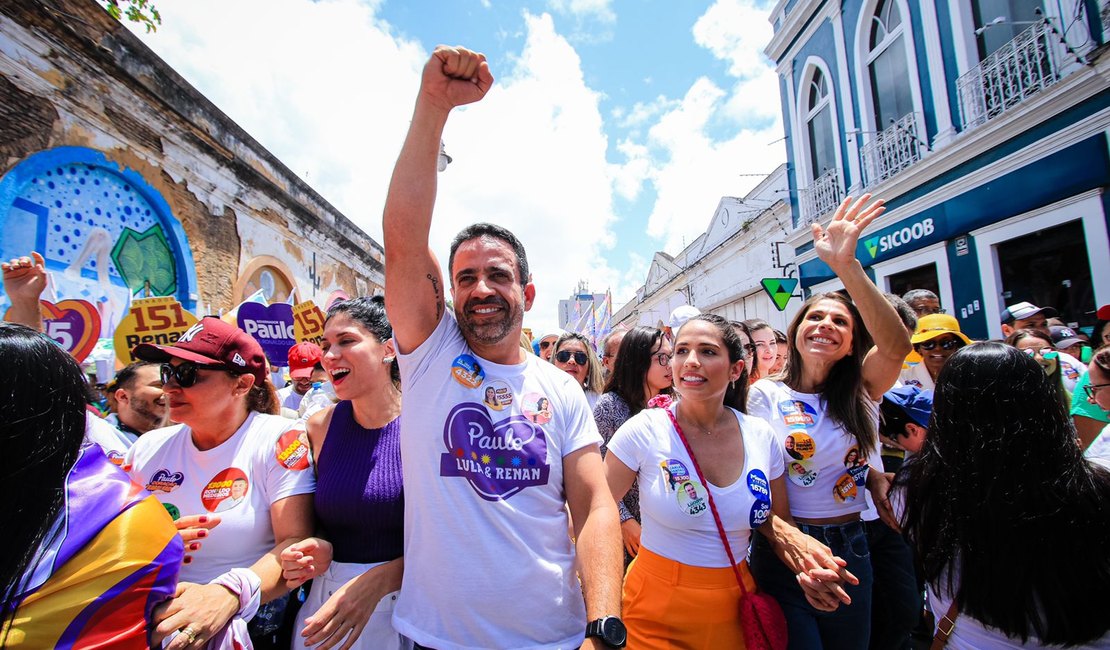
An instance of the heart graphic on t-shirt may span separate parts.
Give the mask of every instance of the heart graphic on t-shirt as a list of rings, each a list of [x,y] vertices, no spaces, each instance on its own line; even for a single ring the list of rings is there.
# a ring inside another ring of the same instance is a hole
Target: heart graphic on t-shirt
[[[182,485],[184,478],[183,472],[174,472],[172,473],[165,469],[158,469],[152,476],[145,489],[149,491],[160,491],[168,493]]]
[[[550,470],[547,460],[547,444],[544,431],[520,415],[515,415],[494,424],[482,403],[461,403],[450,411],[445,422],[444,439],[448,452],[441,455],[441,477],[465,477],[483,499],[494,501],[506,499],[526,488],[547,483]]]

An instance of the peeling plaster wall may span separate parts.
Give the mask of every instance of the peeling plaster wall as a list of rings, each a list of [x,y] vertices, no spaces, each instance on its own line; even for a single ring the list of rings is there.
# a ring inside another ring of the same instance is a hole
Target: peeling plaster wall
[[[241,275],[258,256],[273,256],[287,267],[300,299],[313,298],[322,306],[334,291],[355,295],[372,293],[383,286],[384,255],[381,245],[366,235],[156,56],[92,0],[77,0],[59,5],[31,0],[6,0],[0,4],[0,178],[33,153],[65,146],[86,147],[103,153],[109,160],[137,173],[163,197],[186,233],[196,268],[196,300],[213,311],[232,308],[239,297],[232,294]]]

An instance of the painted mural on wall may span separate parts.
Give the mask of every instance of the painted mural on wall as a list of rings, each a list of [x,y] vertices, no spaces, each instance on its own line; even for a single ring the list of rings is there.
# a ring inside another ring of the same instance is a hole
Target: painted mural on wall
[[[161,195],[133,170],[121,169],[98,152],[80,147],[62,147],[31,156],[12,169],[0,181],[0,259],[11,259],[35,249],[43,254],[52,282],[47,299],[85,300],[95,305],[101,316],[101,337],[110,337],[127,312],[132,297],[174,296],[189,310],[196,282],[195,271],[184,232]],[[0,292],[0,311],[8,306],[7,298]]]

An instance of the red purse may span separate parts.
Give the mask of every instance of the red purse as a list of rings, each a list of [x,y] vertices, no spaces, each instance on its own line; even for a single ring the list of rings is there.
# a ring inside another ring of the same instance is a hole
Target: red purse
[[[786,620],[781,607],[773,597],[763,593],[749,592],[744,584],[716,507],[709,484],[705,478],[673,411],[669,407],[665,409],[692,462],[699,479],[706,490],[709,505],[715,521],[717,528],[742,594],[740,601],[740,621],[747,650],[786,650],[788,636]]]

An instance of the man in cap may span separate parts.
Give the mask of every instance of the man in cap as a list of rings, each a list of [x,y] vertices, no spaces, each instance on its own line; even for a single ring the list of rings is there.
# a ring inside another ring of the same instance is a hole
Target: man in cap
[[[452,241],[447,266],[453,309],[448,311],[440,266],[429,247],[441,136],[452,108],[481,100],[494,82],[483,54],[439,45],[425,66],[412,120],[390,184],[383,217],[386,297],[404,389],[400,434],[405,490],[404,578],[393,619],[395,628],[419,649],[522,648],[544,649],[624,647],[625,635],[621,619],[622,544],[616,505],[604,477],[599,436],[583,390],[565,372],[526,353],[519,345],[523,316],[536,298],[523,245],[508,229],[485,223],[468,226]],[[483,401],[488,386],[498,389],[498,412]],[[567,506],[574,529],[574,542],[568,536]]]
[[[1088,342],[1079,336],[1075,331],[1068,327],[1064,326],[1050,326],[1049,328],[1053,346],[1060,352],[1084,361],[1083,357],[1085,349],[1089,349]]]
[[[1001,314],[1002,331],[1004,336],[1008,336],[1014,331],[1020,329],[1028,329],[1040,332],[1046,338],[1050,336],[1047,319],[1057,316],[1057,310],[1051,307],[1039,307],[1027,302],[1019,302],[1007,307]]]
[[[302,342],[291,347],[288,352],[289,373],[292,383],[277,391],[282,407],[297,411],[304,396],[315,382],[328,382],[328,375],[320,363],[323,356],[322,349],[316,344],[309,342]]]
[[[701,311],[698,308],[691,305],[682,305],[672,310],[668,322],[664,328],[664,334],[669,340],[673,341],[677,332],[685,322],[696,316],[700,315]]]
[[[919,453],[924,444],[933,404],[933,390],[922,390],[915,386],[902,386],[891,390],[884,394],[884,398],[880,406],[881,414],[880,433],[893,440],[911,453]]]
[[[558,338],[563,332],[562,330],[555,330],[555,331],[547,333],[537,339],[534,344],[534,350],[539,357],[545,361],[549,362],[553,354],[555,344]]]

